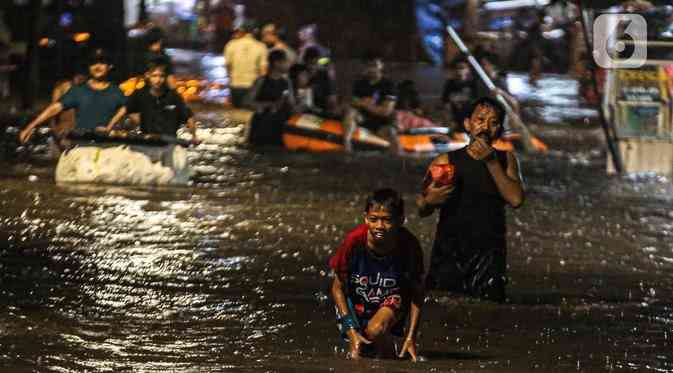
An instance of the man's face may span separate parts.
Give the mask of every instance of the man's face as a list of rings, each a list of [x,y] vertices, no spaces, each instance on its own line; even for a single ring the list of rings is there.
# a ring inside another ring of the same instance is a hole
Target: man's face
[[[400,224],[399,219],[392,214],[386,207],[374,204],[365,215],[365,223],[367,224],[370,236],[375,242],[382,242],[387,240],[394,236],[399,228]]]
[[[382,61],[377,59],[368,63],[365,67],[365,74],[368,79],[372,81],[376,81],[380,80],[383,76],[383,70],[384,66]]]
[[[97,80],[100,80],[106,77],[111,67],[109,64],[102,62],[97,62],[89,66],[89,73],[91,77]]]
[[[463,81],[467,81],[472,79],[472,73],[468,64],[466,63],[461,63],[463,62],[456,64],[456,76],[458,80]]]
[[[162,41],[158,41],[149,45],[148,49],[152,52],[160,52],[162,48]]]
[[[163,68],[156,68],[146,73],[146,78],[149,83],[150,87],[156,89],[162,89],[166,80],[166,74]]]
[[[488,135],[489,140],[495,139],[500,125],[498,122],[497,112],[491,105],[481,104],[474,110],[470,118],[466,119],[465,127],[474,138],[482,134]]]
[[[263,31],[261,37],[261,41],[267,45],[268,46],[272,47],[277,42],[277,38],[276,34],[272,31]]]

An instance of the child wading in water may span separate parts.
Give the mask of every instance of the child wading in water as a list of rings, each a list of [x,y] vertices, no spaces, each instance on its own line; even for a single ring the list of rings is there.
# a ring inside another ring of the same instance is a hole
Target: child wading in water
[[[373,349],[378,356],[390,355],[392,351],[392,335],[401,337],[407,323],[404,342],[398,357],[404,357],[408,351],[412,360],[416,362],[416,336],[424,296],[423,277],[423,254],[417,238],[408,230],[402,226],[404,221],[404,203],[398,193],[391,189],[376,190],[367,200],[363,224],[351,231],[329,262],[335,273],[331,291],[337,309],[338,325],[344,339],[349,341],[351,358],[357,359],[363,351],[364,344]]]

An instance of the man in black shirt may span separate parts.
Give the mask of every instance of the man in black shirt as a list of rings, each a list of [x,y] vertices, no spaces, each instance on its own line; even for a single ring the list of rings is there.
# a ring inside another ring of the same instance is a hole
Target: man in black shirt
[[[470,104],[478,95],[478,83],[473,74],[470,66],[467,60],[463,57],[459,57],[447,66],[447,72],[448,78],[443,87],[442,102],[444,108],[454,125],[454,130],[465,132],[463,125],[464,120],[469,116]]]
[[[505,302],[506,268],[506,204],[516,209],[522,205],[524,198],[523,183],[515,153],[495,150],[492,146],[493,141],[502,135],[505,111],[500,103],[484,96],[471,105],[470,114],[463,122],[472,139],[468,146],[439,156],[431,163],[423,183],[423,190],[417,199],[420,217],[426,217],[438,209],[440,215],[432,251],[428,283],[430,288],[440,289],[499,302]]]
[[[373,131],[386,138],[391,144],[391,149],[396,152],[399,148],[394,119],[394,113],[396,98],[395,85],[383,75],[384,62],[378,57],[369,57],[366,61],[364,77],[355,82],[353,88],[353,99],[351,105],[347,110],[344,120],[345,131],[344,144],[346,152],[352,152],[352,137],[358,125]]]
[[[287,77],[289,69],[289,63],[286,53],[281,49],[270,51],[268,58],[268,73],[256,80],[244,100],[244,107],[254,111],[250,129],[249,142],[254,145],[282,145],[282,133],[285,124],[295,109],[295,103],[292,85]]]
[[[140,125],[141,132],[149,134],[156,134],[175,138],[177,131],[185,122],[192,133],[192,142],[197,144],[196,128],[192,112],[185,104],[181,96],[167,86],[166,81],[167,77],[166,66],[159,61],[154,61],[149,64],[148,70],[145,74],[146,86],[140,90],[136,91],[129,97],[126,107],[126,111],[130,116],[133,122]],[[111,123],[106,130],[111,130],[116,123]]]

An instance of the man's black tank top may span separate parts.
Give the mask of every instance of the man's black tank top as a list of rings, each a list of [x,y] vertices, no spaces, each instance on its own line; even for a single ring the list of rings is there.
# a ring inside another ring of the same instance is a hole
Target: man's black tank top
[[[479,246],[478,242],[482,242],[497,246],[503,245],[506,232],[505,215],[505,201],[501,196],[493,179],[484,162],[473,158],[467,153],[467,147],[448,153],[449,161],[455,165],[456,175],[455,182],[456,188],[446,202],[441,206],[437,234],[437,239],[450,238],[459,236],[466,238]],[[497,156],[503,168],[507,167],[507,152],[496,151]]]

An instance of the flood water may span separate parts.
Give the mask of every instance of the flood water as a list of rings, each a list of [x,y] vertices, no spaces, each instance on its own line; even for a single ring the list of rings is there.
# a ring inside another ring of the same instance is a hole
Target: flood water
[[[431,246],[436,216],[420,220],[411,207],[428,159],[395,159],[383,154],[321,155],[270,150],[256,151],[240,147],[211,147],[193,156],[200,172],[191,188],[164,188],[54,185],[51,163],[24,161],[3,165],[0,174],[0,363],[1,372],[530,372],[673,372],[673,188],[668,180],[656,177],[606,178],[605,157],[596,123],[574,123],[583,107],[573,100],[575,83],[559,77],[546,77],[537,89],[526,86],[525,76],[510,76],[527,96],[526,114],[537,121],[534,127],[554,150],[547,156],[521,156],[527,192],[526,205],[508,213],[509,267],[508,303],[501,305],[431,293],[423,310],[419,341],[423,362],[372,360],[348,361],[337,333],[328,292],[327,260],[347,231],[360,222],[366,192],[378,187],[393,186],[402,192],[409,207],[408,227],[419,236],[426,254]],[[220,114],[211,111],[207,117],[217,122]]]

